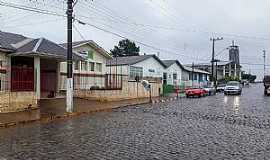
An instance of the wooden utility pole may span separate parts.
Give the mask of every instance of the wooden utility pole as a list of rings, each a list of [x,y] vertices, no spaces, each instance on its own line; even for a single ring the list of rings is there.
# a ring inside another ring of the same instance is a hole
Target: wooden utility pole
[[[74,1],[72,0],[67,0],[67,13],[66,11],[67,17],[67,73],[66,94],[66,111],[69,112],[73,112],[73,70],[72,47],[72,29],[73,11],[73,5]]]

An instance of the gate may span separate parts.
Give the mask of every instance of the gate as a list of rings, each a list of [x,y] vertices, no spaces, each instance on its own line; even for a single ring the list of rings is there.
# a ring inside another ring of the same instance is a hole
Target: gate
[[[15,66],[11,68],[11,91],[34,91],[34,69],[31,67],[19,67]]]

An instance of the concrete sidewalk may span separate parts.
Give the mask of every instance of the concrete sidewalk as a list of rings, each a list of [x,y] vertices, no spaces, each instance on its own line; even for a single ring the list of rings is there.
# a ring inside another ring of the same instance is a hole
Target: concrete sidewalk
[[[19,112],[5,113],[0,113],[0,128],[5,127],[7,127],[15,125],[19,123],[25,123],[35,121],[40,119],[40,110],[38,109],[34,109],[36,110],[31,110]]]
[[[64,119],[70,117],[77,116],[83,114],[88,114],[96,112],[105,111],[109,111],[116,108],[140,104],[145,104],[150,103],[150,98],[131,99],[116,101],[105,102],[89,100],[77,98],[74,98],[74,113],[67,113],[65,105],[67,99],[63,98],[58,99],[44,99],[40,100],[40,107],[39,109],[20,112],[10,113],[0,113],[0,128],[5,127],[13,126],[14,125],[27,123],[35,121],[46,121],[44,122],[52,121],[56,119]],[[176,98],[174,95],[167,97],[158,97],[152,98],[152,103],[156,103],[165,102],[170,100],[174,100]]]
[[[132,105],[150,103],[150,102],[149,98],[137,99],[132,99],[126,100],[105,102],[89,100],[82,99],[78,98],[74,98],[74,113],[72,114],[84,113],[88,113],[101,111],[110,110],[116,108],[123,107],[128,105]],[[57,116],[66,115],[66,106],[65,108],[66,99],[46,99],[40,101],[40,108],[41,118],[45,118]]]

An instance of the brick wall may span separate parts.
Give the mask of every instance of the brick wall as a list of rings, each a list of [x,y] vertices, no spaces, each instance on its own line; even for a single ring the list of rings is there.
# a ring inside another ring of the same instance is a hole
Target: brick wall
[[[0,113],[15,112],[17,112],[22,111],[30,107],[31,108],[37,108],[38,106],[36,97],[34,92],[16,92],[0,91]]]

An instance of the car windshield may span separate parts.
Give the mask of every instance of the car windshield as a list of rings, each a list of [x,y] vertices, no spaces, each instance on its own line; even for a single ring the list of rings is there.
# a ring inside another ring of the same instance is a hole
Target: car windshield
[[[218,87],[223,87],[227,85],[225,84],[222,84],[218,85]]]
[[[239,82],[229,82],[228,81],[227,86],[239,86]]]

